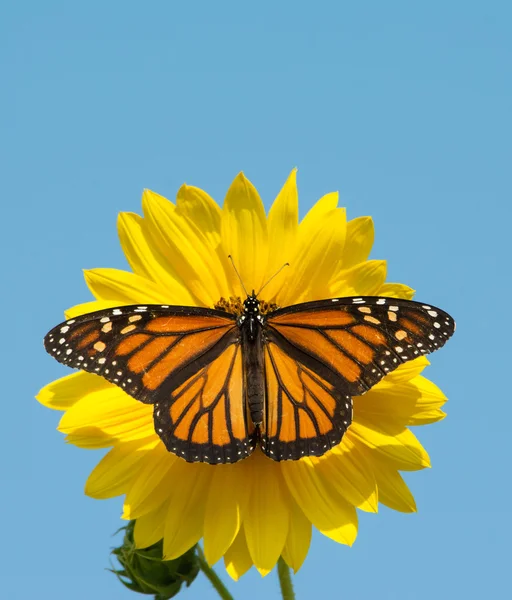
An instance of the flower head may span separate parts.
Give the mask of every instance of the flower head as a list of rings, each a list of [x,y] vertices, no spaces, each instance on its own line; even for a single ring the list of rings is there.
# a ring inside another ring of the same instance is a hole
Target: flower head
[[[408,426],[435,422],[445,417],[440,408],[446,400],[440,389],[420,374],[429,362],[422,356],[396,369],[363,396],[354,398],[353,421],[341,443],[321,457],[279,462],[270,461],[258,450],[242,462],[226,465],[190,464],[168,452],[154,430],[152,406],[141,403],[98,376],[81,372],[64,377],[42,389],[37,399],[48,407],[65,411],[58,427],[71,443],[84,448],[112,448],[92,472],[86,484],[86,493],[96,499],[125,495],[123,518],[135,520],[134,539],[137,548],[145,548],[163,539],[164,558],[177,559],[203,537],[206,557],[210,565],[223,557],[228,571],[235,580],[254,564],[261,574],[269,573],[280,556],[296,571],[307,556],[313,526],[337,542],[352,545],[357,535],[357,509],[376,513],[379,502],[401,512],[414,512],[415,502],[400,473],[429,467],[429,457]],[[95,269],[85,272],[86,283],[96,300],[69,309],[67,318],[104,308],[141,303],[212,307],[235,303],[245,297],[240,278],[248,289],[260,289],[285,262],[291,265],[267,284],[260,298],[268,305],[287,306],[301,302],[341,296],[375,295],[411,299],[414,290],[402,284],[386,283],[386,261],[368,259],[373,241],[372,218],[362,217],[347,221],[345,209],[338,208],[338,194],[328,194],[318,201],[299,224],[296,174],[293,170],[266,216],[259,194],[242,173],[237,176],[228,191],[222,210],[202,189],[183,185],[174,204],[149,190],[143,193],[143,216],[122,212],[118,224],[119,237],[132,272],[110,269]],[[240,280],[227,256],[236,257]]]

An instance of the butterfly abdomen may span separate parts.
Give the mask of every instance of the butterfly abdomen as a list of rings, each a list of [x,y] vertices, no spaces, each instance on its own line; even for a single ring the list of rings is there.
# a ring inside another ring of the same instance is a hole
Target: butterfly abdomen
[[[265,395],[264,359],[262,337],[262,331],[260,322],[254,316],[248,316],[241,326],[242,353],[244,366],[244,384],[246,399],[252,422],[256,425],[262,424],[263,419],[263,414]]]

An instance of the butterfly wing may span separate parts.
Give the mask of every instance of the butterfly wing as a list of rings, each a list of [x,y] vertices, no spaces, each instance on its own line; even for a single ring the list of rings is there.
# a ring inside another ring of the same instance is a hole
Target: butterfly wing
[[[254,429],[247,412],[244,399],[241,344],[232,344],[208,365],[202,368],[168,396],[158,400],[154,408],[155,429],[162,439],[168,450],[190,462],[206,462],[212,464],[235,462],[246,457],[253,451],[256,442]]]
[[[218,356],[230,345],[237,342],[238,334],[235,317],[227,313],[198,307],[148,305],[144,306],[127,306],[90,313],[62,323],[48,333],[44,341],[46,350],[61,363],[99,375],[120,387],[139,401],[154,404],[157,398],[166,395],[179,386]]]
[[[253,433],[244,408],[241,350],[235,316],[225,312],[195,307],[149,305],[145,306],[127,306],[90,313],[64,322],[50,331],[44,341],[47,351],[61,363],[99,375],[117,385],[137,400],[154,405],[155,430],[169,450],[191,462],[199,461],[216,463],[233,462],[247,456],[254,447]]]
[[[443,346],[455,330],[454,320],[445,312],[438,308],[412,301],[378,297],[340,298],[305,303],[274,311],[267,321],[267,336],[286,349],[292,355],[319,369],[324,376],[335,384],[342,381],[349,394],[354,395],[364,394],[383,377],[403,363],[436,350]]]
[[[352,399],[343,386],[335,385],[321,376],[318,369],[310,369],[302,360],[291,356],[277,341],[268,341],[264,346],[266,386],[266,403],[263,422],[260,430],[261,446],[266,455],[277,461],[293,460],[312,455],[320,456],[340,442],[344,433],[352,421]]]
[[[264,453],[277,460],[322,454],[339,442],[351,421],[352,413],[352,396],[364,394],[383,377],[403,363],[440,348],[453,333],[455,326],[453,319],[445,312],[437,308],[412,301],[378,297],[340,298],[310,302],[279,309],[268,316],[265,329],[266,342],[267,418],[262,436]]]

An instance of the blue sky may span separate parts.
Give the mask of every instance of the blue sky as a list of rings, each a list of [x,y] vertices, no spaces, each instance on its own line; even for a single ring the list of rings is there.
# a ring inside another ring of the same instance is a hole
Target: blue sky
[[[89,300],[81,268],[126,266],[114,230],[118,211],[140,211],[141,191],[146,187],[172,198],[183,181],[204,188],[220,203],[232,178],[241,170],[254,182],[268,206],[291,169],[297,165],[302,215],[323,193],[337,189],[350,217],[372,214],[377,229],[373,257],[388,259],[389,279],[414,286],[418,299],[443,307],[457,319],[457,335],[433,360],[427,374],[449,395],[448,418],[440,424],[415,430],[431,455],[433,469],[406,475],[420,511],[411,516],[382,509],[379,515],[360,514],[359,538],[351,550],[316,535],[308,559],[295,579],[299,600],[318,594],[350,600],[500,596],[508,588],[511,524],[510,444],[511,402],[507,377],[510,370],[510,209],[512,9],[509,2],[267,2],[48,2],[12,2],[1,9],[0,28],[2,94],[0,98],[2,189],[2,395],[2,527],[1,596],[11,599],[133,599],[106,570],[113,533],[120,525],[121,498],[99,502],[83,496],[83,482],[101,455],[67,446],[56,429],[59,415],[38,405],[33,398],[40,387],[67,372],[43,351],[42,336],[61,319],[63,308]],[[252,571],[231,588],[236,598],[278,597],[275,573],[263,580]],[[202,576],[181,598],[204,598],[209,586]]]

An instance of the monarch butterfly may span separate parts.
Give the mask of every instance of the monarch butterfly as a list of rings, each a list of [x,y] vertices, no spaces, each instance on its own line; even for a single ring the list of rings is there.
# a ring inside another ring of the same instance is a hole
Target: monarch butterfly
[[[364,394],[383,377],[403,363],[440,348],[454,332],[455,323],[447,313],[437,308],[412,301],[381,297],[344,297],[309,302],[271,310],[264,315],[254,290],[243,303],[241,314],[206,308],[162,305],[136,305],[98,311],[63,322],[48,333],[44,341],[46,350],[61,363],[99,375],[118,386],[137,400],[154,405],[154,428],[168,450],[190,462],[222,463],[235,462],[249,456],[257,445],[273,460],[296,460],[305,456],[320,456],[339,443],[352,421],[352,396]]]

